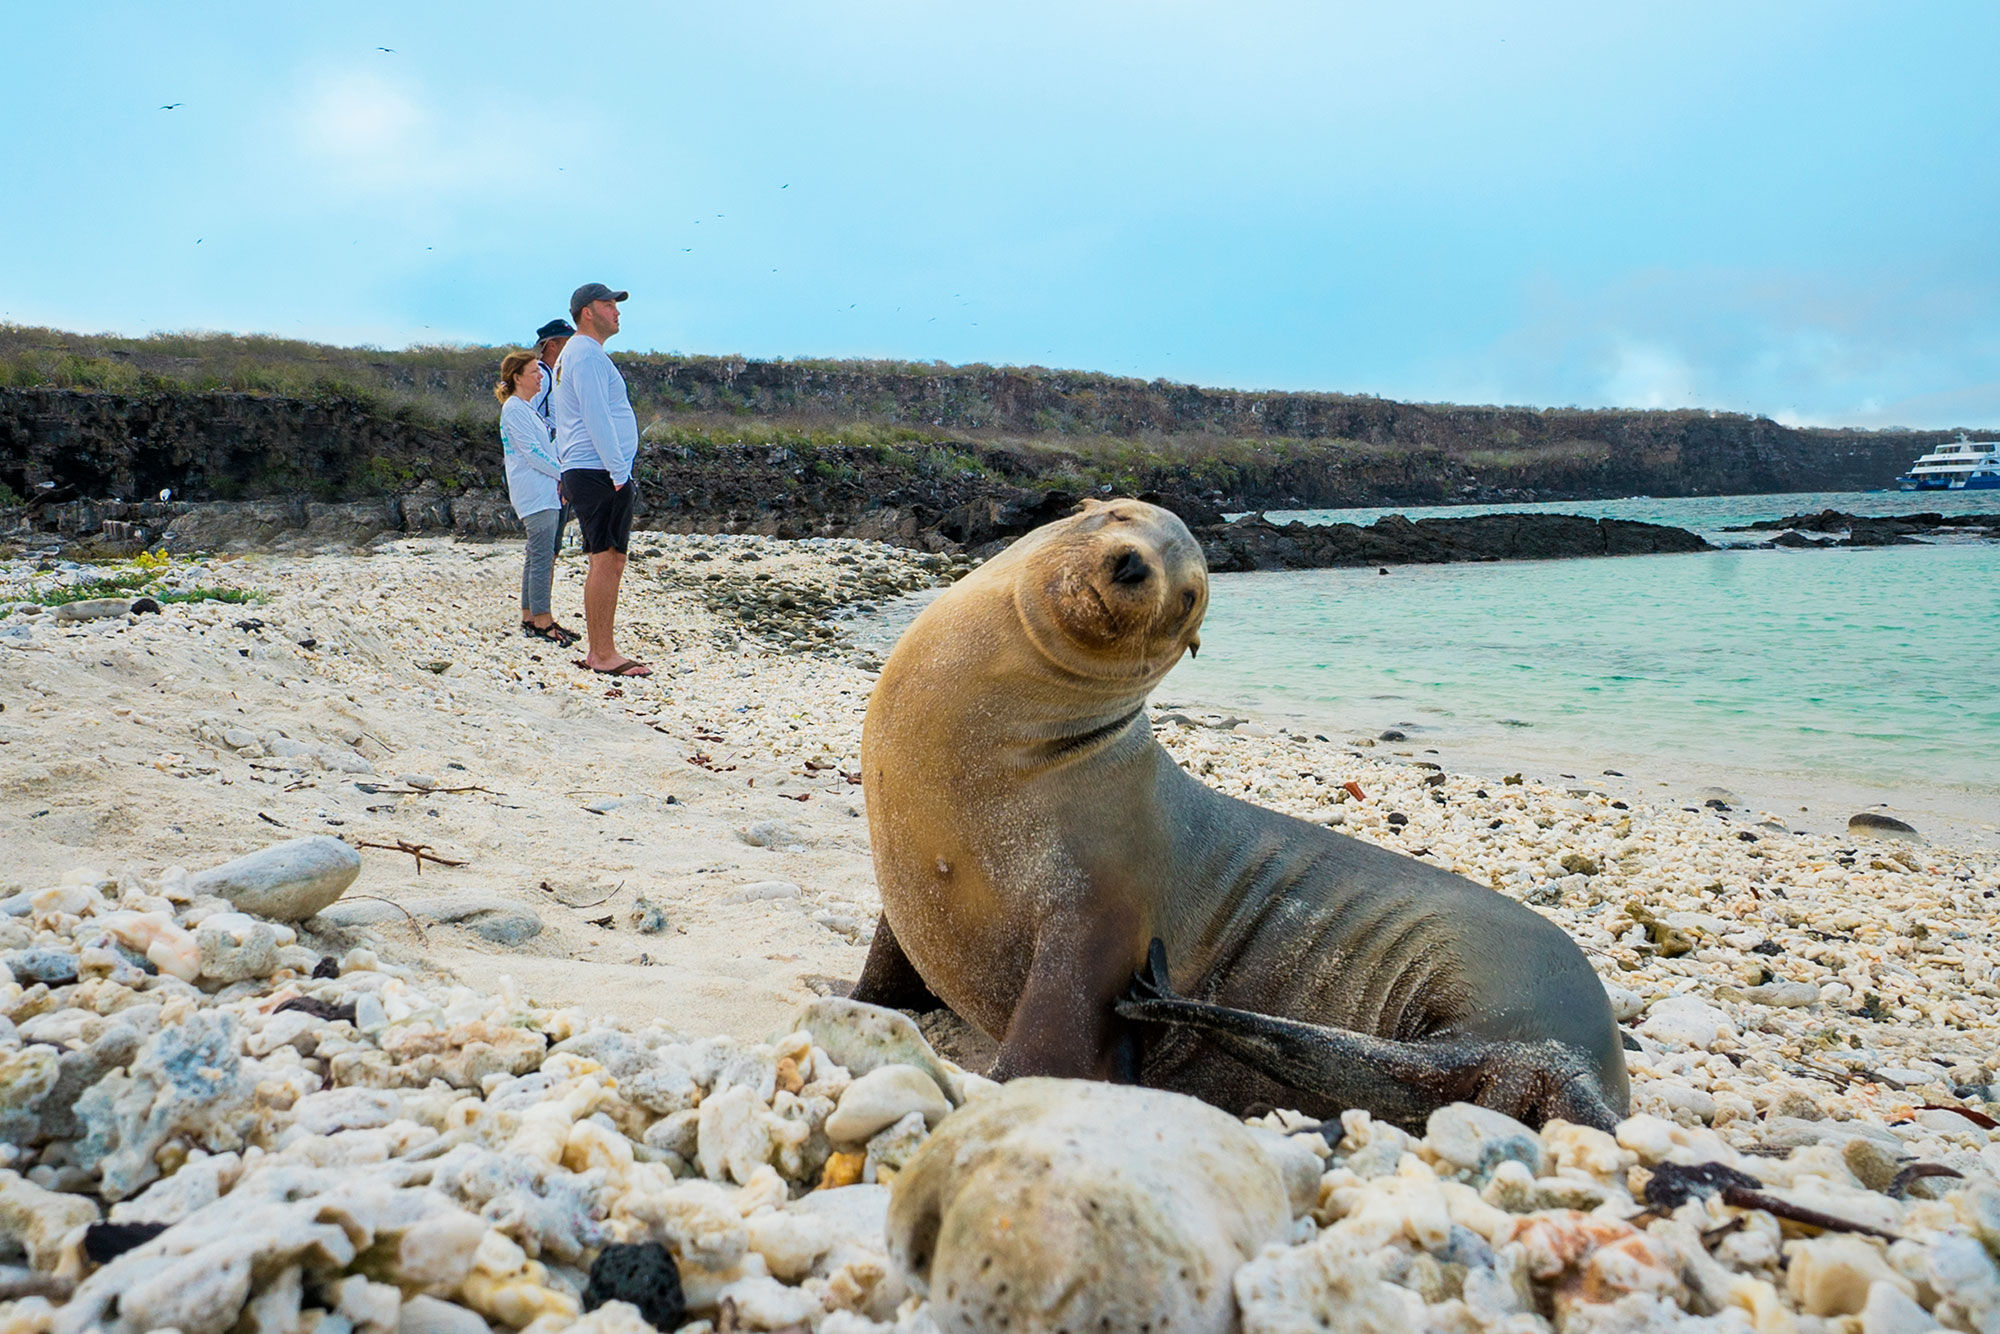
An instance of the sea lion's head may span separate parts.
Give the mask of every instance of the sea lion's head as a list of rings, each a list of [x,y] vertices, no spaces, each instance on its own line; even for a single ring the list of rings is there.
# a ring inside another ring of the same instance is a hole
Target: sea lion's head
[[[1182,521],[1169,510],[1135,500],[1087,501],[1077,513],[1042,528],[1028,540],[1014,586],[1015,602],[1028,635],[1045,657],[1072,673],[1091,678],[1135,683],[1159,679],[1188,651],[1199,649],[1199,629],[1208,601],[1207,567],[1200,547]]]

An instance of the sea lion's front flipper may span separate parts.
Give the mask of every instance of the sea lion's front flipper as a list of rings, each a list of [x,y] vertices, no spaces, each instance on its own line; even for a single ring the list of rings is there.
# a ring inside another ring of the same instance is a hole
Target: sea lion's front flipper
[[[926,1013],[946,1007],[925,982],[896,939],[885,914],[880,917],[861,976],[850,993],[850,999],[891,1008]]]
[[[1197,1027],[1216,1047],[1280,1083],[1340,1107],[1359,1107],[1418,1131],[1429,1112],[1454,1101],[1472,1102],[1501,1111],[1535,1128],[1554,1117],[1611,1131],[1619,1120],[1602,1094],[1596,1075],[1585,1055],[1557,1042],[1494,1042],[1460,1038],[1430,1042],[1399,1041],[1186,999],[1175,994],[1168,985],[1164,946],[1157,938],[1150,946],[1146,968],[1135,975],[1127,995],[1114,1004],[1118,1014],[1132,1020]]]
[[[1053,915],[1042,923],[1026,979],[989,1076],[1000,1081],[1029,1076],[1097,1079],[1122,1083],[1137,1083],[1143,1054],[1143,1035],[1140,1028],[1113,1011],[1141,936],[1130,928],[1128,914],[1101,910],[1094,917]]]

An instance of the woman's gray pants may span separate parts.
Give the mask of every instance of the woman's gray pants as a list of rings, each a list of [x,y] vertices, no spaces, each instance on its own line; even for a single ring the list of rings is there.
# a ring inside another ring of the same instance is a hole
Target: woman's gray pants
[[[551,608],[551,590],[555,557],[559,550],[562,531],[567,515],[566,507],[535,512],[521,518],[527,534],[522,582],[521,605],[530,617],[549,615]]]

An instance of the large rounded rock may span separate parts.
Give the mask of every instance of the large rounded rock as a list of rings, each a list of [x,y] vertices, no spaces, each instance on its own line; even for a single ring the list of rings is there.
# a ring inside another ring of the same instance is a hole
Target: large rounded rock
[[[1270,1243],[1285,1241],[1316,1190],[1319,1162],[1307,1151],[1182,1094],[1086,1081],[1023,1078],[947,1117],[893,1183],[888,1222],[890,1252],[907,1283],[930,1296],[932,1316],[944,1334],[1005,1329],[1015,1334],[1144,1329],[1223,1333],[1236,1325],[1231,1280],[1238,1267]]]
[[[188,878],[187,887],[191,892],[220,896],[244,912],[279,922],[299,922],[335,902],[358,875],[361,865],[358,851],[338,839],[324,835],[297,839],[260,850]]]

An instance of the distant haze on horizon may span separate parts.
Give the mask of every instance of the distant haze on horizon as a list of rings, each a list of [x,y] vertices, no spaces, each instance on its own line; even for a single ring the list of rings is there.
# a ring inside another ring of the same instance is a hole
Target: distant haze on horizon
[[[214,328],[346,344],[523,343],[586,280],[632,290],[618,349],[1056,366],[1219,387],[1335,391],[1430,402],[1726,409],[1802,424],[1944,427],[2000,422],[2000,175],[1993,65],[2000,9],[1976,3],[1542,4],[1523,14],[1477,4],[1157,4],[770,6],[406,4],[359,2],[335,9],[249,4],[38,6],[9,16],[10,75],[0,93],[11,135],[0,197],[0,322],[125,333]]]

